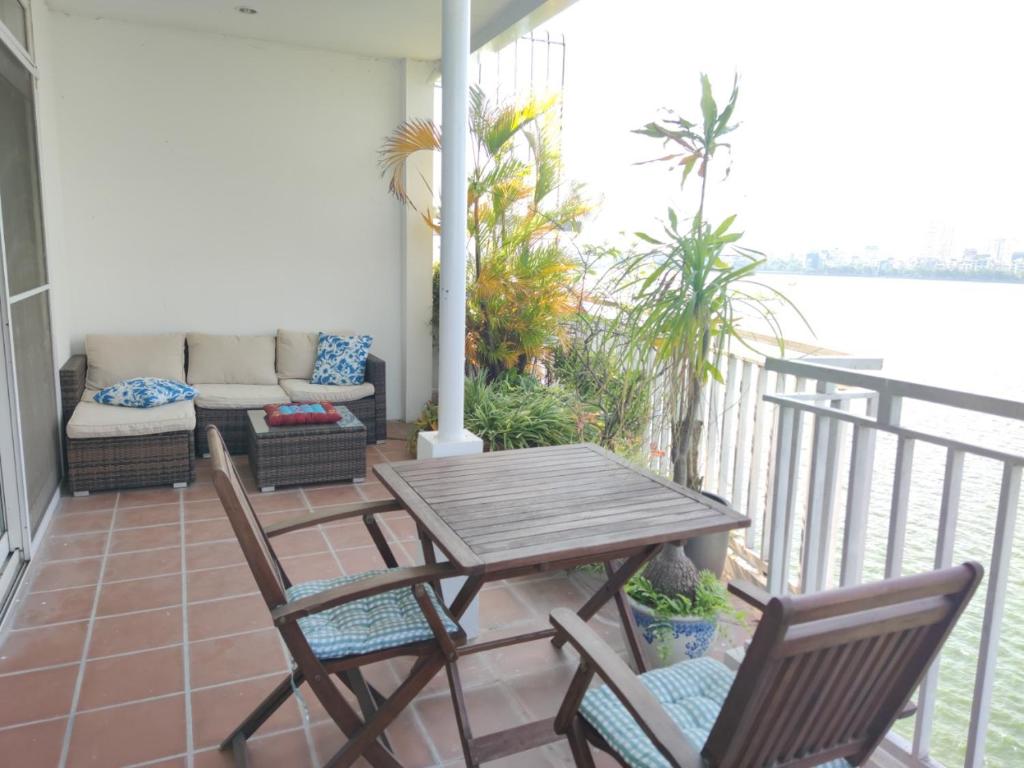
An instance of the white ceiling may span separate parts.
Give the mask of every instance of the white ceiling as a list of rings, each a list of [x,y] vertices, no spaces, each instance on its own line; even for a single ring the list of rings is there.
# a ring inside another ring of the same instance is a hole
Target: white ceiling
[[[73,14],[154,24],[263,40],[274,41],[381,57],[404,57],[428,60],[440,59],[441,46],[441,0],[46,0],[52,9]],[[523,33],[569,4],[573,0],[472,0],[473,49],[482,47],[496,37]],[[255,15],[244,15],[235,9],[242,4],[260,11]]]

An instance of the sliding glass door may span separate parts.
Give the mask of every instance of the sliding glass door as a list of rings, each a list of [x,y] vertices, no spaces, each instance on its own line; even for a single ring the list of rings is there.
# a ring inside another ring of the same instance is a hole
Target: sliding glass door
[[[30,536],[37,529],[60,482],[59,419],[51,331],[49,286],[43,229],[35,119],[34,78],[26,63],[27,51],[0,39],[0,273],[0,477],[0,532],[0,602],[3,598],[4,583],[24,558]]]

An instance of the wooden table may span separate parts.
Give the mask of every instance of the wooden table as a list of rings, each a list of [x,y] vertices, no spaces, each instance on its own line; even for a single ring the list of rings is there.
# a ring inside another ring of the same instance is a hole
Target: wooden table
[[[749,520],[719,503],[635,467],[597,445],[585,444],[490,453],[463,457],[402,462],[374,467],[375,474],[417,522],[426,562],[434,562],[434,544],[469,577],[449,608],[453,616],[459,619],[485,582],[594,562],[604,562],[608,575],[607,581],[577,612],[586,621],[611,599],[616,600],[630,649],[639,670],[644,669],[635,627],[621,588],[664,544],[749,525]],[[456,658],[447,667],[466,763],[471,767],[557,740],[550,718],[491,734],[473,737],[463,698]],[[458,657],[554,636],[554,629],[547,625],[534,631],[472,642],[459,648]],[[552,698],[559,698],[565,691],[551,691]]]

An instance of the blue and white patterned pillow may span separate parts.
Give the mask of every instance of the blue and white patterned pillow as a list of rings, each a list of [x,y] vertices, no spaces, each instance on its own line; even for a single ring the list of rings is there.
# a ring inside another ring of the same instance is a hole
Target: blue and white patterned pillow
[[[314,366],[311,383],[325,385],[356,385],[364,383],[366,362],[373,339],[368,335],[342,336],[320,333],[317,356]]]
[[[124,380],[104,389],[95,394],[93,399],[97,402],[103,404],[139,408],[148,408],[196,398],[196,389],[178,381],[151,377],[141,377]]]

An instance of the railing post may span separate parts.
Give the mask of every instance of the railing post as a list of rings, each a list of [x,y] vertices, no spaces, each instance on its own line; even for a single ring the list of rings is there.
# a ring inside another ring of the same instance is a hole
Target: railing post
[[[1022,466],[1005,463],[1003,469],[1001,486],[986,596],[985,612],[978,652],[978,661],[965,764],[965,768],[981,768],[984,761],[985,743],[990,717],[995,669],[1008,585],[1008,575],[1014,538],[1017,511],[1020,499]]]
[[[782,594],[786,591],[795,502],[797,494],[800,458],[801,416],[798,410],[780,405],[778,416],[775,480],[773,492],[771,522],[769,530],[770,543],[768,557],[767,587],[771,594]]]
[[[770,423],[771,431],[770,436],[767,479],[768,494],[773,494],[775,490],[778,465],[778,434],[779,419],[775,418]],[[773,514],[773,499],[770,495],[766,500],[764,512],[761,552],[762,559],[768,561],[769,554]],[[776,373],[775,386],[775,394],[785,394],[787,383],[787,376],[782,373]]]
[[[722,408],[721,427],[721,445],[719,455],[719,466],[716,490],[719,495],[728,493],[735,433],[732,424],[736,419],[737,392],[739,383],[737,372],[738,360],[736,356],[729,354],[728,360]]]
[[[832,444],[831,434],[838,428],[838,423],[828,417],[816,415],[814,420],[809,481],[808,501],[805,518],[801,575],[801,586],[804,593],[816,592],[824,588],[826,577],[825,569],[828,558],[824,550],[828,548],[831,531],[831,512],[828,502],[826,482],[829,466],[829,449]],[[835,391],[835,386],[827,382],[819,381],[816,388],[819,394],[826,394]]]
[[[867,525],[877,432],[875,427],[859,425],[854,426],[851,453],[846,516],[840,577],[840,586],[858,585],[862,579],[865,556]],[[868,401],[868,417],[877,415],[878,398],[874,397]]]
[[[936,546],[935,569],[947,568],[952,564],[953,550],[960,501],[964,458],[964,451],[948,448],[940,508],[938,538]],[[939,659],[935,659],[928,671],[919,689],[913,744],[914,756],[922,760],[928,756],[933,728]]]
[[[761,504],[761,480],[763,444],[767,406],[764,400],[767,389],[768,370],[761,365],[758,370],[752,429],[753,433],[749,479],[746,503],[746,513],[751,522],[746,533],[746,544],[748,548],[754,549],[763,516],[763,509],[759,508]]]
[[[704,464],[704,490],[711,490],[711,483],[713,479],[717,480],[717,470],[719,459],[719,437],[720,413],[718,399],[720,386],[717,381],[712,379],[704,390],[708,399],[708,416],[705,425],[707,451]]]
[[[749,456],[749,448],[747,444],[749,439],[751,383],[753,370],[753,363],[748,360],[743,362],[738,410],[738,421],[733,472],[731,500],[732,508],[739,510],[743,508],[742,494],[747,485],[746,478]]]
[[[902,436],[898,437],[895,465],[895,471],[890,512],[885,571],[885,578],[895,578],[901,575],[906,533],[909,498],[912,479],[913,456],[916,440]]]

